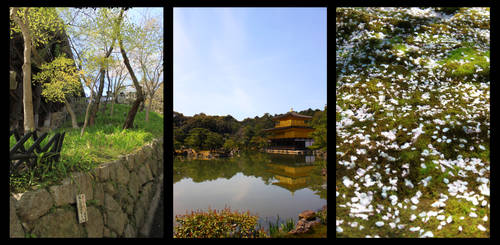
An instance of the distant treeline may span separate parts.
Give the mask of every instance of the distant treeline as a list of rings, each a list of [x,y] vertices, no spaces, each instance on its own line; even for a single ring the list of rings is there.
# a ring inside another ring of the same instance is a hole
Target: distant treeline
[[[224,116],[212,116],[201,113],[191,116],[185,116],[181,113],[174,111],[173,119],[174,129],[174,149],[188,148],[192,148],[196,150],[212,150],[221,149],[226,151],[235,150],[255,150],[262,149],[268,146],[265,129],[274,127],[275,122],[271,119],[279,114],[271,115],[268,112],[261,117],[247,118],[240,122],[230,115]],[[310,109],[297,112],[301,114],[314,117],[308,124],[317,130],[312,134],[316,143],[312,148],[326,150],[326,105],[324,110],[317,109],[315,110]]]

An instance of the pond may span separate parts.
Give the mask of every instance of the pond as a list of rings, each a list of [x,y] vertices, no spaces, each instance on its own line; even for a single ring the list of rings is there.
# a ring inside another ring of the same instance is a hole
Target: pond
[[[184,214],[193,210],[222,209],[229,206],[231,210],[248,211],[254,215],[258,215],[260,225],[267,230],[269,221],[275,223],[278,215],[282,221],[292,218],[298,222],[298,214],[303,211],[309,209],[316,211],[326,205],[326,177],[321,175],[322,166],[327,165],[312,156],[299,156],[257,153],[247,153],[236,157],[211,160],[190,159],[177,156],[174,160],[174,216]]]

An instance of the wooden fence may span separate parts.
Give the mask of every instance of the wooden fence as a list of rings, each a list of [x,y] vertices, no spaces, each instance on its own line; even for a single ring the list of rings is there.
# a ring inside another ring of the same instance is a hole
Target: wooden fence
[[[56,133],[48,142],[45,146],[41,147],[41,142],[47,137],[48,133],[44,133],[38,137],[36,131],[29,132],[21,137],[18,132],[13,130],[14,131],[10,131],[9,137],[14,136],[16,140],[15,145],[11,148],[9,152],[10,168],[10,173],[15,173],[24,162],[28,168],[33,168],[38,160],[46,162],[55,161],[59,161],[63,142],[65,134],[65,132],[61,133]],[[28,140],[29,138],[33,138],[34,142],[27,150],[24,145]],[[44,159],[39,159],[40,156]]]

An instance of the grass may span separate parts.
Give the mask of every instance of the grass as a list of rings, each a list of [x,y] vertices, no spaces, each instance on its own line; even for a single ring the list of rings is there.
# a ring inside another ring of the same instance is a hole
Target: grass
[[[462,8],[453,10],[454,16],[436,17],[434,10],[427,8],[337,8],[337,52],[343,55],[337,55],[336,118],[337,127],[336,142],[336,237],[419,237],[432,231],[433,237],[490,237],[490,198],[482,183],[489,191],[490,161],[490,88],[489,13],[487,8]],[[386,23],[385,28],[374,28],[372,23]],[[445,196],[442,207],[432,206]],[[398,198],[393,204],[390,196]],[[357,204],[363,206],[366,210],[359,209]],[[357,214],[358,209],[366,216]],[[385,35],[374,35],[380,31]]]
[[[39,163],[37,168],[17,174],[10,175],[10,187],[12,192],[23,192],[33,187],[42,187],[56,183],[68,176],[69,173],[75,171],[88,171],[102,163],[118,159],[120,155],[129,153],[155,138],[163,137],[163,116],[154,112],[150,112],[148,124],[145,121],[145,111],[137,112],[134,122],[134,128],[125,130],[122,130],[122,126],[130,106],[115,103],[113,116],[109,116],[110,108],[109,104],[105,113],[99,112],[94,126],[85,128],[84,136],[80,137],[80,129],[72,129],[70,121],[65,122],[61,127],[49,133],[46,139],[40,144],[44,146],[53,135],[58,132],[66,132],[62,147],[60,161],[47,164]],[[29,147],[34,143],[31,138],[25,143],[25,147]],[[77,118],[77,122],[83,122],[84,114]],[[15,144],[15,140],[12,135],[10,142],[11,147]]]
[[[268,230],[271,237],[277,237],[282,236],[283,233],[286,233],[290,231],[295,228],[295,224],[294,219],[290,218],[290,219],[283,221],[285,222],[280,222],[280,218],[278,214],[276,221],[274,222],[276,223],[268,222],[269,227]]]
[[[448,77],[462,79],[467,77],[471,77],[475,75],[484,78],[489,79],[490,66],[489,65],[490,51],[479,51],[473,47],[462,47],[450,51],[448,56],[444,59],[438,62],[446,72]],[[470,44],[466,45],[470,46]]]

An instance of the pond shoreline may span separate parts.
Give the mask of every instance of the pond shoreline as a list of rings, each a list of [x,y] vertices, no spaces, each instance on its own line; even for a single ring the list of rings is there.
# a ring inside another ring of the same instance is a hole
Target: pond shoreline
[[[191,148],[185,148],[187,149],[174,150],[173,155],[176,156],[182,156],[190,158],[207,159],[222,158],[229,157],[233,157],[240,156],[241,153],[249,153],[255,152],[272,154],[287,155],[299,155],[314,156],[326,161],[327,159],[327,152],[320,150],[308,150],[310,149],[302,150],[282,150],[262,149],[254,151],[246,151],[242,152],[238,150],[225,151],[221,149],[215,150],[201,150],[197,151]]]
[[[269,238],[327,238],[327,205],[324,205],[322,208],[315,211],[309,210],[305,210],[297,215],[299,219],[297,222],[293,222],[293,228],[290,228],[288,222],[282,223],[278,222],[281,220],[276,221],[276,225],[269,223],[269,227],[265,228],[262,227],[258,221],[254,230],[265,231]],[[219,212],[216,210],[212,210],[210,209],[206,212],[201,215],[210,215],[211,211]],[[175,228],[179,225],[174,223],[174,235],[175,233]],[[199,212],[199,210],[195,211],[191,209],[191,213],[195,212]],[[237,226],[242,224],[235,223],[237,224],[232,224]]]

